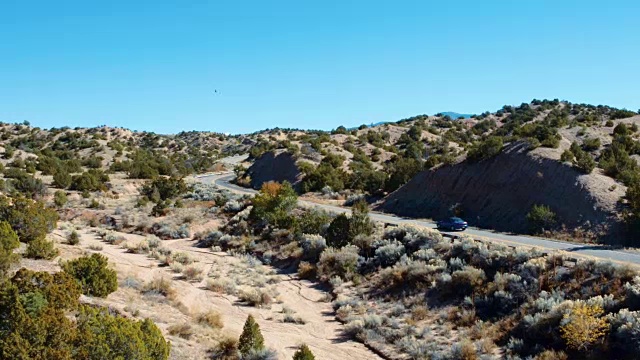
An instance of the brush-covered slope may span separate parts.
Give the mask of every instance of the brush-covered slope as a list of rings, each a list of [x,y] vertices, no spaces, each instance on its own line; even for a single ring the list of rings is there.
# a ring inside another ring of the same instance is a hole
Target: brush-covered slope
[[[538,149],[530,151],[527,142],[517,142],[506,147],[497,156],[476,162],[468,161],[421,172],[405,185],[391,194],[377,207],[381,210],[405,216],[426,217],[437,219],[452,215],[455,209],[460,212],[470,224],[502,231],[524,232],[528,230],[527,215],[534,205],[546,205],[556,213],[559,223],[569,228],[583,227],[599,231],[608,224],[615,231],[618,220],[616,214],[617,202],[624,193],[624,186],[615,186],[615,180],[596,172],[586,175],[567,164],[554,159],[557,153]]]

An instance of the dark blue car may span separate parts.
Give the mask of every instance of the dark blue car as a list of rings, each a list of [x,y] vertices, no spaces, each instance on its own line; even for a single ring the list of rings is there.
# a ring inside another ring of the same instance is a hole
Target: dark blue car
[[[460,218],[456,217],[451,217],[444,220],[438,221],[437,224],[437,228],[440,229],[448,230],[452,231],[459,230],[464,230],[468,227],[468,223]]]

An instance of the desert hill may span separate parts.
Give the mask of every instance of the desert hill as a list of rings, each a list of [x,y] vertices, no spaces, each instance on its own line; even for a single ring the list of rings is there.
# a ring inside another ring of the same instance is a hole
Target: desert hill
[[[338,194],[343,199],[360,192],[379,202],[378,209],[407,216],[440,218],[464,210],[471,223],[478,226],[518,232],[532,231],[526,217],[534,205],[548,207],[555,217],[553,230],[573,232],[578,229],[617,231],[622,220],[629,220],[628,200],[625,196],[627,186],[640,181],[640,172],[637,162],[640,152],[638,128],[640,115],[628,110],[551,100],[534,100],[516,107],[505,106],[497,111],[454,120],[442,113],[435,116],[423,115],[371,127],[363,126],[351,130],[341,127],[329,132],[273,129],[268,133],[257,134],[257,143],[251,150],[254,158],[273,150],[290,152],[287,168],[299,170],[299,174],[292,172],[289,177],[297,180],[301,192],[324,194]],[[251,170],[250,178],[257,177],[261,181],[278,180],[279,172],[276,167],[262,166]]]

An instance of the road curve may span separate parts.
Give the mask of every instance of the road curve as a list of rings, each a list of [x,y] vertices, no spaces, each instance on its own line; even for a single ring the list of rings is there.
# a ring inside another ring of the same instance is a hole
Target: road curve
[[[536,247],[540,249],[554,251],[564,251],[582,257],[595,258],[620,263],[640,265],[640,253],[616,249],[610,249],[605,246],[565,242],[529,236],[506,234],[471,228],[463,232],[479,240],[494,242],[510,246]],[[235,175],[227,173],[221,174],[212,174],[196,176],[196,181],[213,184],[237,193],[246,194],[256,194],[256,190],[241,187],[229,182]],[[435,228],[435,224],[431,221],[397,217],[393,215],[376,212],[371,212],[369,217],[373,220],[390,224],[413,224],[426,227]],[[315,203],[299,199],[299,205],[306,207],[316,207],[332,213],[350,213],[350,209],[332,205]]]

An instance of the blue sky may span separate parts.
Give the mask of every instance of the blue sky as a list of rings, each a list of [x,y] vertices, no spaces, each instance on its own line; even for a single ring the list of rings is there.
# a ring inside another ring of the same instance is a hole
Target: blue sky
[[[19,122],[25,120],[42,127],[111,125],[170,134],[186,129],[239,133],[274,127],[330,128],[396,120],[418,114],[446,111],[477,113],[542,97],[630,108],[636,112],[640,106],[640,27],[637,22],[640,5],[635,1],[340,1],[51,1],[5,0],[0,5],[0,121]]]

